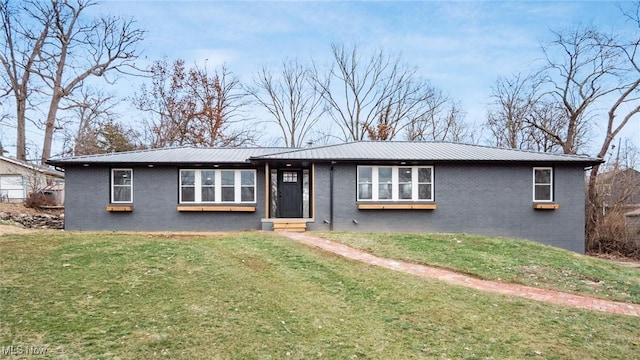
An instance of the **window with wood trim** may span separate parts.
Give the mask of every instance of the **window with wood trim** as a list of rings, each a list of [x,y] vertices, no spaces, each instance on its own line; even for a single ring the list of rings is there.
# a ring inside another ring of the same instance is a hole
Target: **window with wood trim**
[[[434,201],[433,182],[433,166],[357,166],[357,201]]]
[[[179,202],[186,204],[197,204],[204,203],[208,204],[227,203],[252,203],[256,201],[256,170],[250,170],[187,169],[180,169],[180,191]]]
[[[549,167],[533,167],[533,202],[553,202],[553,168]]]
[[[111,203],[133,203],[133,169],[121,169],[115,168],[111,170]]]

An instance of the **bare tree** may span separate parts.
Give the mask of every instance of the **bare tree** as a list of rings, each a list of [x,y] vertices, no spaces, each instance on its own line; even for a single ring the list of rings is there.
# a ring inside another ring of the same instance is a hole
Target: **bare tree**
[[[518,149],[548,152],[563,152],[561,135],[568,124],[563,106],[545,92],[543,86],[546,80],[537,74],[531,75],[515,74],[508,78],[499,77],[491,90],[493,101],[489,108],[485,125],[490,132],[495,146]],[[576,134],[574,142],[579,146],[583,146],[586,136],[583,131],[589,128],[585,125],[579,127],[580,131]]]
[[[103,153],[99,145],[99,132],[102,127],[113,119],[116,115],[114,111],[116,104],[114,97],[87,87],[80,90],[78,98],[72,98],[68,99],[69,105],[60,110],[67,110],[71,113],[70,120],[66,123],[61,124],[64,134],[63,152],[67,155],[74,156]],[[63,122],[63,118],[58,121]]]
[[[622,89],[618,84],[621,74],[621,62],[619,51],[613,47],[602,44],[603,35],[593,28],[579,25],[571,30],[554,32],[555,39],[547,46],[542,49],[546,59],[547,65],[544,70],[551,88],[548,95],[561,105],[566,117],[566,126],[562,128],[560,132],[547,128],[534,119],[530,119],[530,124],[556,139],[566,154],[575,154],[578,150],[580,135],[584,135],[587,127],[592,120],[592,116],[598,101],[606,101],[609,96],[614,95]]]
[[[19,160],[26,160],[26,140],[25,136],[26,122],[26,113],[29,99],[33,90],[31,80],[31,76],[39,59],[39,51],[44,45],[46,40],[49,36],[50,24],[51,19],[47,18],[43,19],[41,31],[37,32],[24,24],[20,20],[20,11],[11,7],[9,0],[3,0],[0,6],[0,15],[2,19],[2,41],[4,45],[0,54],[0,61],[3,66],[3,78],[7,84],[7,94],[12,94],[15,100],[16,110],[17,147],[16,156]],[[27,8],[22,11],[28,12]]]
[[[390,140],[402,133],[410,125],[425,117],[431,111],[429,102],[437,92],[430,84],[416,75],[416,69],[401,62],[399,57],[388,56],[382,51],[376,51],[366,59],[357,45],[349,46],[334,44],[332,50],[334,64],[324,76],[318,69],[314,67],[313,78],[316,89],[323,97],[327,105],[329,114],[342,133],[341,140],[348,141],[368,139],[377,140]]]
[[[599,34],[595,38],[607,54],[611,53],[615,58],[615,65],[616,85],[611,88],[612,102],[607,111],[606,129],[605,136],[597,156],[600,158],[604,158],[614,139],[629,122],[640,113],[640,108],[638,91],[640,90],[640,61],[638,53],[640,49],[640,3],[635,3],[633,11],[624,13],[625,17],[636,25],[634,37],[625,41]],[[601,197],[598,191],[597,185],[600,166],[596,165],[591,168],[588,185],[587,234],[596,229],[601,221],[598,207]],[[595,250],[596,244],[592,237],[587,237],[587,249]]]
[[[637,27],[632,39],[625,40],[618,38],[623,33],[611,35],[600,32],[592,27],[579,25],[570,30],[554,32],[554,40],[542,49],[545,56],[546,66],[538,73],[544,81],[535,83],[534,91],[528,91],[529,86],[523,86],[524,91],[513,91],[523,83],[516,81],[507,84],[516,86],[498,91],[496,98],[505,101],[498,106],[502,112],[497,117],[508,130],[506,134],[513,135],[507,125],[514,125],[515,134],[519,134],[526,141],[530,141],[533,134],[543,134],[537,141],[544,139],[541,150],[546,151],[560,147],[565,154],[576,154],[586,144],[591,126],[598,126],[605,129],[605,135],[597,154],[598,158],[605,158],[612,141],[629,122],[639,113],[640,67],[638,63],[637,54],[640,49],[640,5],[635,3],[635,11],[624,15]],[[603,220],[600,210],[602,200],[596,185],[600,166],[596,165],[591,168],[588,182],[586,222],[587,250],[597,250],[594,241]],[[603,107],[606,115],[600,114]],[[511,114],[506,110],[515,110]]]
[[[440,141],[461,142],[470,141],[470,136],[467,126],[464,122],[464,113],[461,109],[459,104],[454,102],[444,95],[439,91],[434,91],[432,95],[424,100],[421,104],[422,109],[422,114],[408,123],[407,128],[407,139],[411,141]]]
[[[137,108],[150,114],[150,118],[146,121],[148,144],[153,148],[189,145],[212,146],[240,146],[254,141],[255,134],[252,130],[238,126],[242,120],[235,119],[243,103],[243,94],[240,90],[239,81],[224,67],[210,76],[205,70],[195,66],[186,70],[183,60],[176,60],[171,64],[165,59],[156,63],[151,67],[152,81],[150,90],[143,84],[140,93],[134,99],[134,104]]]
[[[310,135],[310,131],[314,128],[325,111],[322,105],[322,96],[316,92],[310,82],[309,71],[297,60],[285,60],[282,64],[278,78],[274,79],[274,73],[264,66],[254,79],[254,87],[247,89],[248,93],[254,98],[257,103],[266,109],[280,129],[284,143],[286,147],[300,147]]]
[[[589,234],[590,246],[588,250],[592,251],[621,254],[630,257],[640,258],[640,224],[627,220],[625,213],[637,209],[640,202],[640,175],[633,167],[637,164],[636,160],[639,153],[638,148],[626,138],[623,144],[620,140],[617,146],[612,144],[606,156],[607,162],[600,166],[600,173],[597,178],[596,186],[599,202],[593,206],[598,215],[597,224]]]
[[[129,69],[135,69],[134,62],[138,56],[136,46],[143,38],[144,31],[136,28],[134,20],[105,16],[94,19],[87,19],[84,15],[87,9],[97,4],[91,0],[52,0],[48,2],[33,0],[26,0],[19,6],[10,8],[9,1],[5,1],[2,6],[4,51],[1,58],[6,75],[10,81],[17,108],[18,138],[19,153],[23,154],[24,125],[26,117],[26,106],[33,91],[37,90],[40,96],[48,102],[48,108],[44,124],[44,136],[41,160],[43,164],[50,156],[53,134],[56,129],[57,113],[61,105],[61,101],[83,86],[85,81],[91,77],[101,77],[113,72],[124,73]],[[38,83],[34,83],[34,77],[38,78]]]

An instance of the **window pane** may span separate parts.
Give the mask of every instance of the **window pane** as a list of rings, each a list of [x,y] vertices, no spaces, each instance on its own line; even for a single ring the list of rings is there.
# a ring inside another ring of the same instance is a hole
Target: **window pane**
[[[221,195],[222,199],[221,200],[226,202],[227,201],[235,201],[235,191],[234,187],[222,187],[222,191]]]
[[[129,170],[114,170],[113,173],[113,184],[116,185],[127,185],[131,184],[131,171]]]
[[[184,185],[194,185],[195,183],[195,172],[193,171],[181,171],[181,184]]]
[[[114,188],[114,201],[117,202],[131,202],[131,187],[129,186],[117,186],[115,187]]]
[[[412,199],[412,168],[398,168],[398,179],[399,181],[398,186],[398,199]]]
[[[551,200],[551,186],[549,185],[535,185],[535,200],[541,201],[543,200],[547,201]]]
[[[358,198],[361,199],[372,199],[372,184],[359,184],[358,191]]]
[[[254,200],[254,187],[252,186],[250,187],[242,187],[241,192],[241,201],[245,202],[253,202]]]
[[[297,178],[297,172],[283,172],[282,177],[282,181],[286,183],[295,183],[298,181]]]
[[[254,185],[255,183],[255,173],[252,171],[241,171],[241,184],[244,185]]]
[[[379,167],[378,170],[378,199],[392,199],[392,168],[388,167]]]
[[[536,169],[535,174],[535,183],[540,184],[550,184],[551,182],[551,170],[549,169]]]
[[[370,183],[372,180],[372,168],[370,167],[360,167],[358,168],[359,176],[359,182],[362,183]]]
[[[399,168],[398,171],[398,177],[399,183],[410,183],[412,179],[412,169],[410,168]]]
[[[412,197],[412,186],[409,182],[409,184],[400,184],[399,187],[399,198],[402,199],[411,199]]]
[[[390,183],[381,184],[378,185],[378,198],[381,199],[391,199],[392,197],[392,184]]]
[[[182,202],[194,202],[195,200],[195,188],[193,187],[184,187],[181,189],[182,197]]]
[[[358,167],[358,199],[368,200],[372,199],[372,167]]]
[[[202,171],[201,174],[201,182],[203,186],[210,185],[214,185],[215,183],[215,175],[214,171]]]
[[[418,193],[419,191],[418,198],[421,200],[428,200],[432,199],[431,194],[431,185],[429,184],[419,184],[418,187]]]
[[[215,188],[213,187],[203,187],[201,190],[201,201],[206,202],[214,202],[215,200]]]
[[[423,183],[430,183],[431,181],[431,168],[419,168],[418,171],[418,182]]]
[[[233,171],[221,171],[221,182],[223,186],[228,185],[234,185],[235,181],[235,172]]]

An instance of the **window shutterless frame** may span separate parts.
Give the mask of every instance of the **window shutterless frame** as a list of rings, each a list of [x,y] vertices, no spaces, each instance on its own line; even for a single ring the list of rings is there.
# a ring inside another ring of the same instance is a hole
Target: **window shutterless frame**
[[[124,203],[133,203],[133,170],[129,168],[115,168],[111,170],[111,181],[110,202],[115,204]]]
[[[357,166],[357,201],[369,201],[392,202],[407,201],[411,202],[426,201],[434,201],[434,175],[433,166]]]
[[[554,190],[553,183],[554,173],[552,167],[533,167],[533,202],[554,202]]]
[[[256,170],[206,169],[180,169],[179,180],[179,203],[184,204],[213,204],[236,203],[256,203]]]

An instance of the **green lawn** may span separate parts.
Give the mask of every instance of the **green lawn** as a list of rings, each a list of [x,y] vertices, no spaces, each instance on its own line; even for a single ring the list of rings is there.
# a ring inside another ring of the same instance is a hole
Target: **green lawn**
[[[431,358],[442,359],[517,359],[532,358],[555,359],[637,359],[640,351],[640,319],[549,305],[470,290],[349,261],[268,233],[248,232],[203,236],[44,232],[0,237],[0,302],[1,306],[0,341],[3,352],[10,346],[47,348],[47,358],[82,359],[126,359],[149,358],[188,359],[296,359],[302,358],[377,359]]]
[[[585,295],[606,299],[640,304],[640,270],[620,265],[607,261],[528,241],[494,238],[484,236],[461,234],[403,234],[326,232],[315,235],[336,241],[368,252],[380,256],[450,269],[484,279],[497,280]]]

